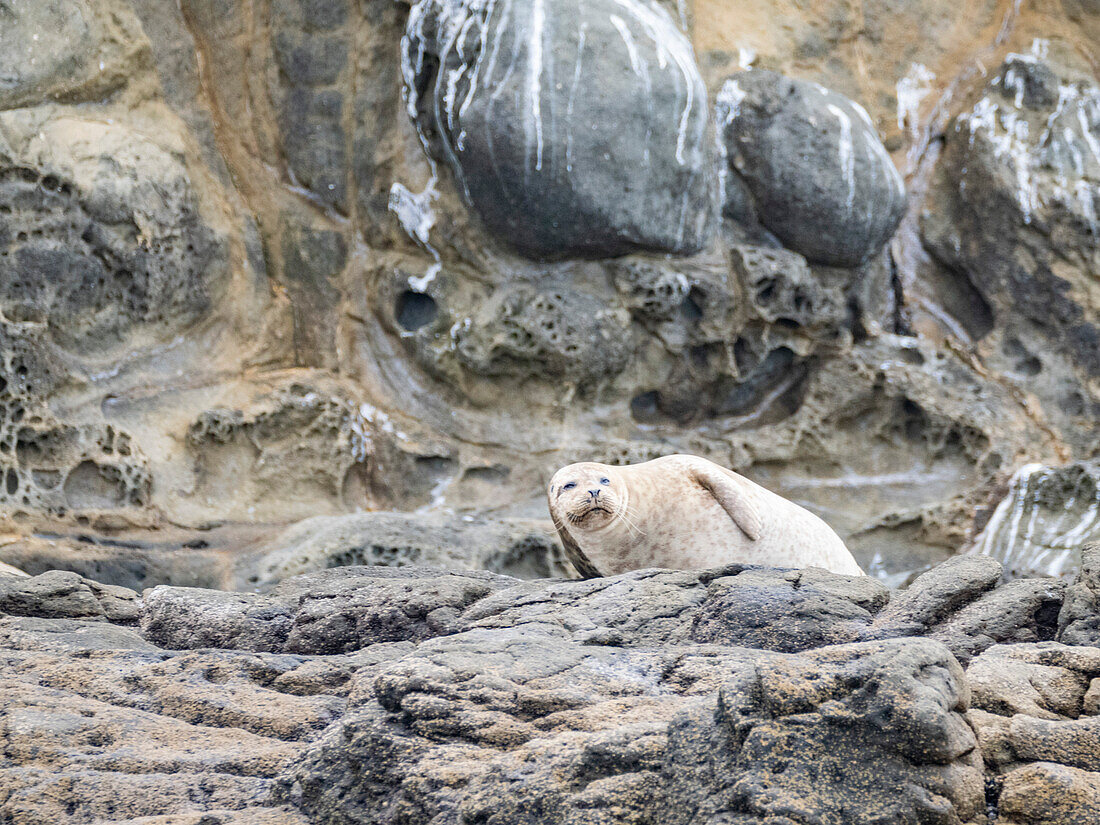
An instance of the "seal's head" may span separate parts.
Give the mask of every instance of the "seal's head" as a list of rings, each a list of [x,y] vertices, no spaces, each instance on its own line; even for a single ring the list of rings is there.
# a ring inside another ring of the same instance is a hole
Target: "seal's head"
[[[621,479],[612,467],[596,463],[578,463],[562,468],[552,478],[547,492],[551,514],[571,529],[586,531],[597,530],[607,526],[617,519],[627,504],[626,488]]]

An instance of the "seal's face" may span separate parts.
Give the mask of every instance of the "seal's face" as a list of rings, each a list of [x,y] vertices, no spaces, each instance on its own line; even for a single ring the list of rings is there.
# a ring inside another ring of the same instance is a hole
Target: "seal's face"
[[[599,464],[584,463],[571,465],[560,470],[552,478],[548,492],[550,507],[571,529],[596,530],[607,526],[618,517],[626,501],[625,492],[622,482],[610,468]]]

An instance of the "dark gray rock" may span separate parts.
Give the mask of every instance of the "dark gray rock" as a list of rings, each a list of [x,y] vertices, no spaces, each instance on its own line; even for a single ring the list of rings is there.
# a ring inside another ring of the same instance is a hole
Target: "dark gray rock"
[[[719,578],[710,583],[706,599],[696,614],[690,635],[697,642],[739,645],[759,649],[792,652],[859,640],[872,620],[873,613],[886,603],[889,595],[885,587],[873,579],[835,576],[818,570],[786,571],[763,569],[745,571],[734,576]]]
[[[1100,398],[1089,383],[1100,375],[1100,331],[1094,306],[1087,299],[1100,223],[1100,160],[1096,149],[1100,135],[1100,89],[1088,64],[1071,66],[1032,54],[1011,54],[992,76],[978,101],[949,124],[921,223],[924,244],[939,267],[937,298],[974,340],[988,340],[986,362],[1017,386],[1039,398],[1046,413],[1080,455],[1095,455],[1095,427]]]
[[[0,284],[0,303],[8,315],[27,315],[44,322],[52,339],[65,348],[86,355],[111,351],[139,330],[169,339],[207,313],[230,275],[230,240],[205,218],[184,157],[166,140],[164,145],[120,123],[72,117],[50,118],[46,112],[24,110],[5,114],[4,138],[0,138],[0,256],[7,275]],[[38,156],[30,144],[40,136],[52,146],[48,156]]]
[[[453,626],[464,609],[491,592],[515,584],[517,580],[488,573],[450,573],[423,568],[343,567],[287,579],[266,595],[163,586],[144,592],[141,621],[143,635],[158,645],[173,649],[218,648],[239,650],[320,654],[347,653],[381,642],[417,641],[455,631]]]
[[[895,232],[906,207],[904,185],[862,106],[815,83],[792,79],[763,69],[733,74],[718,94],[716,115],[727,164],[726,213],[735,218],[751,219],[752,214],[786,246],[816,263],[847,267],[858,266],[878,251]]]
[[[709,227],[710,198],[706,170],[707,94],[689,42],[664,9],[649,0],[505,0],[494,4],[421,0],[412,7],[405,40],[404,72],[410,112],[430,152],[448,163],[467,198],[491,233],[529,257],[608,257],[639,249],[692,254],[704,245]]]
[[[1052,640],[1055,636],[1058,616],[1062,606],[1065,583],[1050,579],[1012,581],[982,595],[974,601],[958,610],[955,615],[932,630],[928,635],[943,642],[964,666],[975,654],[995,644],[1023,643]]]
[[[967,699],[961,671],[944,647],[932,641],[903,640],[833,647],[797,656],[704,646],[631,650],[575,645],[557,629],[528,625],[517,628],[469,632],[423,643],[416,654],[353,689],[350,713],[321,737],[283,779],[281,797],[295,802],[311,817],[336,822],[371,822],[448,817],[514,823],[614,822],[619,823],[764,822],[781,813],[803,823],[827,813],[844,822],[857,810],[899,820],[960,822],[974,820],[983,805],[982,776],[970,763],[975,740],[960,714]]]
[[[872,630],[882,638],[923,634],[929,628],[950,618],[957,610],[995,587],[1001,578],[1002,568],[996,560],[981,556],[956,556],[917,577],[908,588],[894,594],[889,604],[876,617]]]
[[[1076,461],[1062,466],[1026,465],[1018,470],[1010,481],[1007,492],[998,504],[975,542],[976,552],[996,558],[1004,566],[1006,577],[1051,576],[1069,579],[1082,564],[1081,547],[1100,540],[1100,522],[1097,517],[1100,506],[1100,461]]]
[[[141,622],[143,635],[161,647],[183,649],[211,647],[260,651],[282,651],[292,628],[294,612],[293,600],[274,597],[191,588],[160,586],[144,592]]]
[[[345,653],[380,642],[418,641],[452,632],[461,613],[473,603],[514,581],[505,577],[474,576],[424,571],[408,576],[400,575],[405,571],[385,568],[351,568],[338,571],[344,574],[327,580],[310,577],[284,584],[274,592],[285,592],[287,587],[303,588],[286,645],[288,651],[321,654]],[[390,575],[373,575],[379,569]]]
[[[136,630],[107,623],[101,620],[89,620],[30,617],[0,617],[0,648],[8,650],[24,650],[42,653],[55,651],[60,652],[107,650],[136,650],[153,651],[157,648],[145,640]]]
[[[1068,645],[1086,645],[1100,647],[1100,545],[1090,544],[1081,550],[1081,565],[1075,581],[1067,588],[1063,606],[1058,619],[1058,640]]]

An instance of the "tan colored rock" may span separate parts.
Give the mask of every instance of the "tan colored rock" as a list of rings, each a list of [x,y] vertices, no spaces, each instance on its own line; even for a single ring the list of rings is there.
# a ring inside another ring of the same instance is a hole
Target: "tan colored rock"
[[[1097,825],[1100,821],[1100,773],[1091,772],[1049,763],[1037,763],[1016,770],[1006,775],[999,801],[998,825]]]

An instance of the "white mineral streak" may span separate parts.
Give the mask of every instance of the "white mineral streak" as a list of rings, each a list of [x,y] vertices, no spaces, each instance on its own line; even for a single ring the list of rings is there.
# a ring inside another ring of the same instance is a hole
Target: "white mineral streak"
[[[839,161],[846,183],[848,191],[846,201],[847,212],[851,213],[854,207],[855,195],[855,178],[854,149],[852,135],[852,123],[850,117],[838,107],[830,103],[827,108],[840,122]]]
[[[430,233],[436,221],[436,216],[430,204],[440,196],[435,187],[437,179],[434,173],[424,190],[418,193],[413,192],[400,182],[393,183],[390,192],[388,207],[397,217],[406,233],[422,247],[432,255],[434,262],[421,278],[410,276],[408,280],[410,286],[417,291],[424,291],[441,269],[441,257],[430,241]]]
[[[1025,223],[1030,224],[1038,202],[1038,194],[1033,180],[1032,169],[1033,160],[1029,138],[1030,132],[1029,122],[1012,111],[1005,110],[990,98],[985,96],[970,112],[959,117],[959,126],[966,125],[969,129],[969,146],[973,148],[978,137],[983,135],[991,146],[995,157],[1010,164],[1015,174],[1017,199]]]
[[[722,87],[718,93],[716,100],[715,117],[720,127],[715,130],[715,138],[720,160],[718,169],[719,181],[719,191],[722,203],[726,201],[727,191],[727,180],[729,172],[729,161],[724,132],[740,114],[740,106],[747,95],[735,79],[730,79]]]
[[[1082,545],[1100,536],[1100,488],[1094,489],[1091,500],[1079,495],[1070,495],[1060,502],[1061,513],[1054,514],[1055,506],[1045,494],[1044,487],[1058,471],[1034,463],[1019,469],[1012,479],[1008,494],[998,505],[987,526],[977,538],[971,552],[996,557],[1009,571],[1032,574],[1036,573],[1057,576],[1065,571]]]
[[[541,172],[543,159],[543,126],[541,96],[543,77],[543,40],[546,22],[544,0],[534,0],[532,14],[528,68],[528,102],[531,112],[531,122],[534,127],[536,143],[536,159],[535,170]]]
[[[1026,78],[1011,66],[993,85],[1002,85],[1005,93],[1012,96],[1013,109],[1002,106],[989,97],[983,98],[972,111],[959,118],[959,129],[965,124],[969,129],[969,145],[972,149],[980,136],[989,143],[996,158],[1009,163],[1015,175],[1017,198],[1025,223],[1030,223],[1036,210],[1044,203],[1058,202],[1085,222],[1093,235],[1097,234],[1097,196],[1100,189],[1100,98],[1077,85],[1060,85],[1058,100],[1053,112],[1046,118],[1041,131],[1032,128],[1023,105]],[[1044,47],[1033,45],[1033,54],[1009,56],[1032,63],[1044,52]],[[1086,147],[1090,158],[1081,152]]]
[[[583,60],[587,34],[587,23],[582,23],[579,30],[578,43],[571,87],[567,105],[566,127],[567,131],[566,146],[566,166],[567,172],[571,173],[573,169],[575,124],[573,118],[575,101],[581,78]]]
[[[740,68],[744,70],[750,69],[757,59],[758,55],[755,49],[750,46],[738,46],[738,63]]]
[[[921,63],[912,63],[906,75],[899,80],[896,85],[897,109],[897,120],[899,129],[905,130],[914,141],[918,136],[920,131],[919,109],[922,102],[932,90],[932,83],[935,79],[936,75]]]
[[[677,162],[682,166],[688,165],[685,153],[691,116],[696,97],[696,73],[692,48],[683,34],[665,13],[644,0],[614,0],[616,4],[628,12],[652,42],[657,55],[659,67],[664,70],[670,62],[675,64],[679,72],[679,79],[684,88],[684,101],[679,124],[676,151]],[[696,146],[701,145],[702,132],[705,128],[705,119],[699,117],[695,139]],[[697,157],[692,160],[697,164]]]

